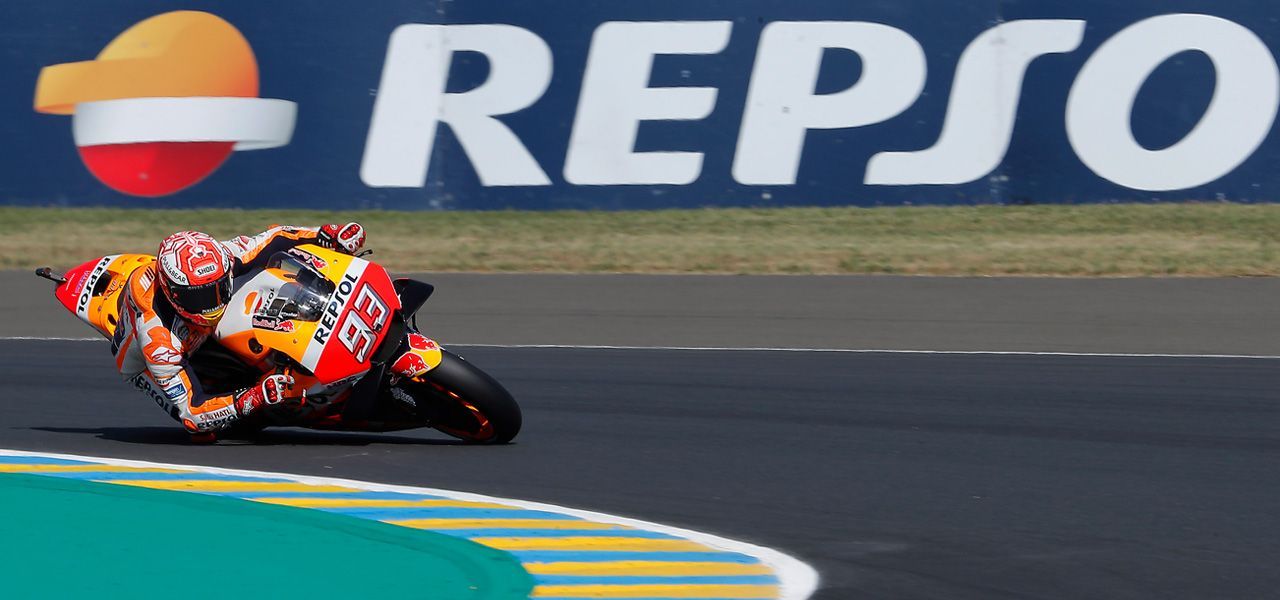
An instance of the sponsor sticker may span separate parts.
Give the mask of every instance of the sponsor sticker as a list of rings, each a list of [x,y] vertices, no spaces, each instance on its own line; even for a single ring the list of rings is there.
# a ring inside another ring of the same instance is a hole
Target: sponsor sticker
[[[320,344],[327,344],[330,335],[336,326],[341,312],[351,295],[359,276],[354,276],[350,273],[345,273],[324,313],[313,339]]]
[[[266,315],[257,315],[252,318],[251,327],[273,331],[289,333],[294,332],[296,327],[294,321],[290,320],[281,320],[280,318]]]
[[[327,261],[305,250],[298,248],[291,248],[287,252],[296,258],[300,259],[303,263],[318,271],[323,270],[327,268]]]
[[[198,420],[197,424],[200,430],[205,431],[218,428],[236,420],[238,416],[233,406],[228,406],[206,414],[200,415],[194,415]]]
[[[99,280],[107,271],[108,267],[116,257],[114,256],[109,256],[103,258],[97,263],[85,282],[78,298],[76,309],[76,314],[82,318],[87,318],[88,308],[93,295],[93,291]]]
[[[132,378],[132,382],[137,389],[148,396],[162,408],[169,408],[169,403],[165,401],[165,396],[156,390],[154,386],[145,374],[140,374]]]
[[[167,384],[162,388],[165,395],[170,401],[176,402],[185,396],[186,392],[185,388],[177,377],[172,382]]]

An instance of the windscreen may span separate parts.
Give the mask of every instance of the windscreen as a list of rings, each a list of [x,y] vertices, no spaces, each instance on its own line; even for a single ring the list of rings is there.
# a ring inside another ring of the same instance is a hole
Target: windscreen
[[[334,284],[294,256],[282,252],[275,254],[268,263],[268,268],[278,268],[294,280],[283,284],[270,301],[260,312],[260,316],[283,320],[319,321],[324,310],[335,288]]]

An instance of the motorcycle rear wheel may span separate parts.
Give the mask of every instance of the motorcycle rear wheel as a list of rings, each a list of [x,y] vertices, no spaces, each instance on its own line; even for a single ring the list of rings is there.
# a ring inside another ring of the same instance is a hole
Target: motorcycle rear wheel
[[[510,442],[520,431],[522,424],[522,412],[512,395],[499,383],[487,374],[464,359],[446,350],[439,365],[417,380],[398,384],[418,400],[420,410],[433,428],[468,442],[483,444],[504,444]]]

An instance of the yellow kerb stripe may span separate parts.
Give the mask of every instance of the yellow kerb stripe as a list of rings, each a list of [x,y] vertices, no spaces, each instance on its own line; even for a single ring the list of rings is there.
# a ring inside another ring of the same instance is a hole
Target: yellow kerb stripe
[[[108,480],[102,482],[155,489],[185,491],[250,492],[266,491],[275,492],[334,492],[357,493],[361,490],[336,486],[312,485],[290,482],[267,482],[212,480],[151,481],[146,480]]]
[[[772,585],[725,585],[703,584],[654,584],[650,585],[541,585],[534,588],[532,597],[601,598],[710,598],[770,599],[779,597],[779,587]]]
[[[343,508],[366,507],[391,508],[437,507],[500,509],[518,510],[517,508],[502,504],[435,499],[405,500],[382,499],[302,498],[252,498],[256,502],[307,508]]]
[[[715,562],[611,561],[609,562],[578,562],[524,563],[524,567],[529,573],[539,575],[606,576],[618,575],[641,576],[727,576],[750,575],[772,575],[773,571],[768,566],[760,564],[723,563]]]
[[[544,538],[502,537],[472,538],[472,541],[498,549],[518,551],[559,550],[616,551],[667,551],[671,552],[704,551],[710,550],[705,546],[692,541],[680,539],[660,539],[613,537],[584,537]]]
[[[127,472],[150,473],[188,473],[189,471],[170,469],[149,468],[106,465],[47,465],[25,464],[0,464],[0,473],[8,472],[15,473],[65,473],[88,472]]]
[[[567,530],[597,530],[630,529],[626,527],[604,523],[574,520],[530,519],[451,519],[436,518],[428,519],[386,520],[390,524],[419,529],[477,529],[500,528]]]

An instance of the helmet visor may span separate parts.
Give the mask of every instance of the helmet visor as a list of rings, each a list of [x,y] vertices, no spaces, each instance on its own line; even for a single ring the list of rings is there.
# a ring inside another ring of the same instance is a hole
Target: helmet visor
[[[170,285],[170,299],[177,308],[187,314],[213,318],[220,316],[232,294],[232,282],[230,276],[217,281],[197,286],[186,286]]]

